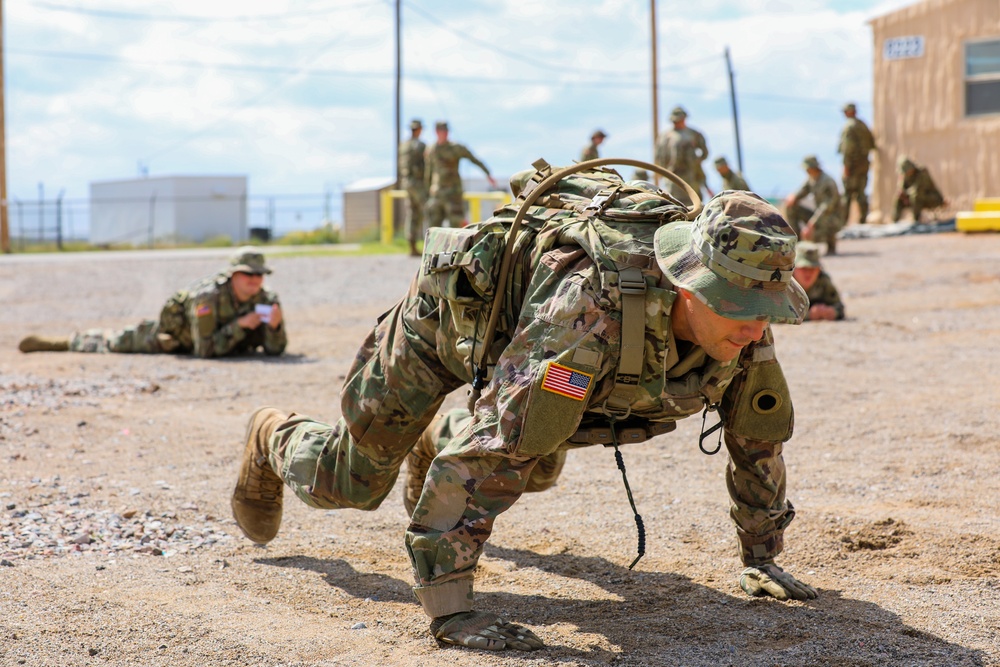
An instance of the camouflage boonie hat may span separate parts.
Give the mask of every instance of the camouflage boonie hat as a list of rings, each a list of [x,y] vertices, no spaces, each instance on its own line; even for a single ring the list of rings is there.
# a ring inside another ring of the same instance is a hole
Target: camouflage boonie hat
[[[853,103],[846,103],[842,109],[843,112],[856,112],[856,105]]]
[[[435,129],[438,130],[447,130],[449,129],[448,124],[446,121],[437,121],[435,124]]]
[[[726,191],[712,198],[693,222],[679,222],[662,226],[655,232],[655,251],[657,263],[671,283],[693,293],[716,314],[733,320],[768,320],[773,323],[801,324],[808,306],[808,297],[792,276],[796,254],[796,234],[774,206],[755,194],[743,191]]]
[[[806,241],[802,241],[797,244],[794,268],[812,268],[821,267],[820,256],[820,246],[814,243]]]
[[[229,270],[230,274],[238,272],[256,275],[269,274],[273,271],[266,266],[263,253],[251,246],[245,246],[238,249],[231,259]]]
[[[417,119],[413,119],[410,123],[410,129],[413,130],[422,129],[422,124],[421,120]]]
[[[600,137],[601,138],[607,138],[608,135],[602,130],[601,129],[597,129],[592,133],[591,137],[594,138]]]
[[[728,166],[728,163],[726,158],[722,156],[721,156],[717,158],[716,158],[714,162],[715,165],[720,166]]]
[[[905,155],[903,155],[898,158],[897,165],[898,171],[904,173],[910,169],[915,169],[916,165]]]
[[[820,169],[820,165],[817,157],[813,155],[809,155],[804,158],[802,163],[804,168],[809,169],[809,168]]]
[[[686,118],[688,114],[684,108],[680,106],[676,106],[671,112],[669,116],[670,120],[677,120],[681,119]]]

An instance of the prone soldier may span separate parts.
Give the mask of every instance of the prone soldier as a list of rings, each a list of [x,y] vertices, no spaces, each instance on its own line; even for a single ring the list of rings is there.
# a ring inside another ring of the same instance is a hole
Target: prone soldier
[[[800,242],[797,247],[795,265],[793,276],[806,292],[809,300],[809,308],[805,320],[840,320],[845,318],[845,308],[838,291],[829,275],[822,267],[818,245],[810,242]]]

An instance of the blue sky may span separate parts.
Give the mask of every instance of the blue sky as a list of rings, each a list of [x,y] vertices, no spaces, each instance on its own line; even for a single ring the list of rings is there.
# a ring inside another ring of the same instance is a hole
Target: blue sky
[[[61,190],[68,200],[86,200],[90,182],[134,178],[144,168],[150,176],[218,174],[248,176],[251,196],[334,192],[332,218],[339,219],[339,189],[358,179],[392,175],[394,168],[394,2],[390,0],[180,0],[139,4],[125,0],[7,0],[4,4],[8,194],[24,202],[36,200],[41,182],[49,199]],[[543,157],[554,165],[574,161],[595,127],[608,132],[601,156],[652,159],[649,0],[492,0],[403,0],[403,121],[449,119],[453,140],[466,144],[502,178]],[[671,107],[680,103],[689,111],[689,124],[705,132],[712,157],[725,154],[735,165],[736,153],[724,52],[729,47],[735,73],[744,169],[752,188],[766,196],[782,196],[802,181],[801,157],[815,153],[830,173],[839,174],[835,150],[845,101],[857,102],[860,118],[871,118],[872,38],[867,20],[913,3],[907,0],[704,0],[697,3],[658,1],[660,130]],[[323,217],[318,208],[278,225],[311,228]],[[478,176],[477,168],[465,164],[463,176]]]

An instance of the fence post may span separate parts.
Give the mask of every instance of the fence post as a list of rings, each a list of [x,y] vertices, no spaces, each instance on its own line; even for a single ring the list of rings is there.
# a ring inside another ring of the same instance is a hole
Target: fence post
[[[381,191],[380,196],[380,239],[383,244],[391,244],[394,236],[393,221],[393,200],[388,188]]]

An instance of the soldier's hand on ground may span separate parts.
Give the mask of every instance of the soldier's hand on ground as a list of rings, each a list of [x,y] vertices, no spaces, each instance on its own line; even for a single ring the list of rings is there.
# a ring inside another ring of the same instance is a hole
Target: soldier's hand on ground
[[[268,325],[271,329],[277,329],[281,325],[282,319],[282,314],[281,309],[279,304],[273,304],[272,306],[270,318]]]
[[[799,581],[774,563],[768,563],[746,568],[741,574],[739,581],[741,588],[748,594],[756,597],[769,595],[781,600],[794,599],[798,600],[813,599],[817,597],[817,591],[809,585]]]
[[[237,324],[244,329],[255,329],[259,327],[261,323],[261,318],[259,314],[255,312],[251,312],[237,319]]]
[[[441,642],[478,649],[495,651],[508,650],[534,651],[543,647],[543,642],[531,631],[519,625],[507,622],[490,612],[468,611],[434,619],[431,624],[431,633]]]
[[[837,316],[837,312],[834,307],[826,304],[813,304],[809,310],[809,320],[835,320]]]

